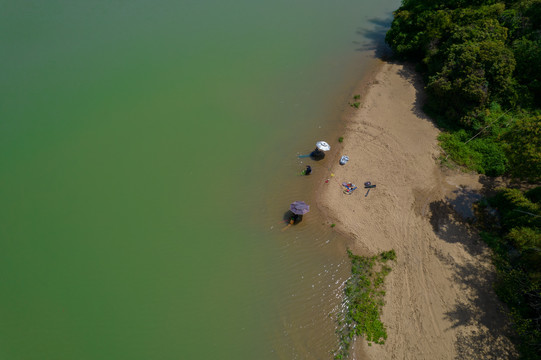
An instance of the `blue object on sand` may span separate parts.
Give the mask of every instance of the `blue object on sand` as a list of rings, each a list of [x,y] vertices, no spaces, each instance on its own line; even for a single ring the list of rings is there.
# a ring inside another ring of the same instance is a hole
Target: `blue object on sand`
[[[343,165],[344,165],[349,161],[349,157],[347,155],[343,155],[340,160],[340,164]]]

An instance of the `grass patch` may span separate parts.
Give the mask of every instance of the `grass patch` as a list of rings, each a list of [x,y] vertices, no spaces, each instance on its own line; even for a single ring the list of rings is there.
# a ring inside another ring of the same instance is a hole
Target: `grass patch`
[[[470,134],[463,130],[453,133],[444,132],[439,135],[438,139],[442,148],[449,157],[456,163],[470,170],[491,176],[499,176],[506,172],[508,161],[501,147],[494,138],[479,138],[469,142]],[[447,155],[445,159],[447,162]]]
[[[355,94],[357,95],[354,95],[353,99],[354,97],[354,100],[359,100],[361,96],[359,94]]]
[[[344,290],[344,305],[341,312],[337,315],[339,347],[334,353],[334,359],[348,359],[350,346],[355,336],[362,336],[370,343],[383,344],[387,338],[386,328],[380,319],[381,309],[384,303],[383,299],[385,294],[384,287],[384,278],[392,271],[386,262],[396,260],[396,254],[394,250],[388,251],[372,257],[357,256],[348,250],[348,255],[352,264],[351,270],[352,274],[346,283]]]
[[[355,108],[358,109],[360,105],[360,102],[356,101],[358,102],[355,102],[351,104],[350,105]]]
[[[340,142],[338,143],[342,143],[344,139],[343,137],[339,137],[338,141]]]

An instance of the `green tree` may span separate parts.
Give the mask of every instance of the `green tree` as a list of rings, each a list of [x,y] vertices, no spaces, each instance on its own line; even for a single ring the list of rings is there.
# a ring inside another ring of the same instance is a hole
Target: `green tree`
[[[523,38],[514,42],[513,49],[517,63],[515,74],[515,76],[520,83],[526,87],[527,91],[523,91],[526,100],[522,103],[532,102],[537,104],[541,103],[541,39],[533,40]]]
[[[512,175],[516,177],[534,182],[541,181],[541,115],[527,117],[523,119],[518,119],[512,126],[510,130],[503,137],[505,150],[511,166]]]

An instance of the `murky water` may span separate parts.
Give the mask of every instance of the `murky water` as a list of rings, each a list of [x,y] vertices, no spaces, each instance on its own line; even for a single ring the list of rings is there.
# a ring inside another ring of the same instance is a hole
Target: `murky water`
[[[350,271],[345,252],[347,241],[333,233],[314,203],[316,187],[328,175],[329,159],[312,164],[312,177],[298,176],[308,161],[295,155],[311,152],[317,140],[327,140],[333,147],[340,132],[340,114],[351,94],[352,88],[369,66],[398,2],[390,0],[376,4],[356,1],[238,1],[233,4],[214,1],[120,1],[98,2],[53,0],[43,1],[0,2],[0,77],[0,196],[3,204],[0,215],[0,359],[327,359],[336,342],[332,312],[340,303],[340,286]],[[304,200],[314,205],[301,224],[283,231],[283,215],[294,200]]]

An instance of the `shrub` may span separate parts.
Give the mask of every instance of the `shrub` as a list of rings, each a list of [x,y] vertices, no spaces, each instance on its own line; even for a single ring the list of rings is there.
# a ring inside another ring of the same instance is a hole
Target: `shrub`
[[[456,133],[442,133],[438,138],[443,149],[452,159],[460,165],[464,166],[469,169],[484,173],[484,169],[482,165],[482,155],[475,151],[462,140],[466,132],[462,130]]]
[[[498,176],[504,174],[507,168],[507,159],[503,150],[497,142],[490,138],[483,138],[479,139],[475,139],[468,144],[473,151],[480,154],[482,172],[490,176]]]

